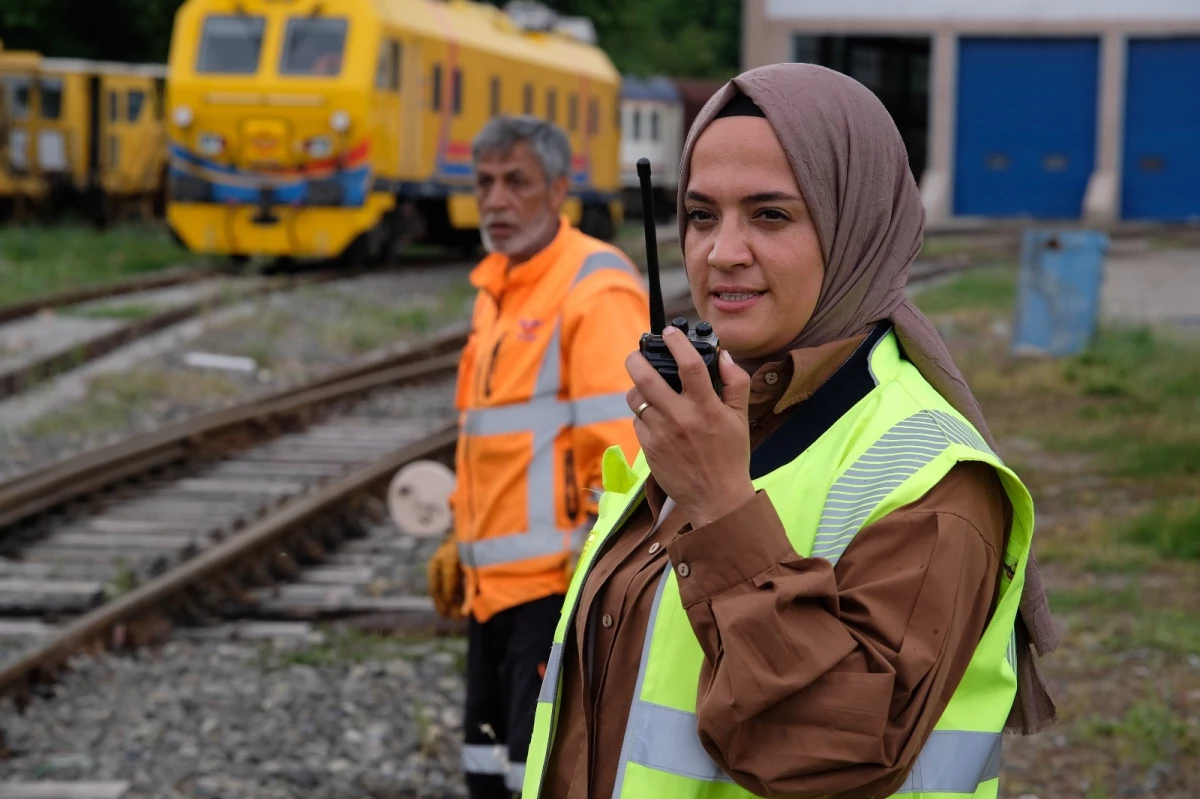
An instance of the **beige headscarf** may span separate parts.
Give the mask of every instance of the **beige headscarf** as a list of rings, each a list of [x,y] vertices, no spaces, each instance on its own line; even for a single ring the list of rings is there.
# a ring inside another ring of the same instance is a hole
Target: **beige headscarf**
[[[997,449],[977,402],[932,323],[906,299],[905,289],[909,268],[922,248],[925,212],[919,191],[910,171],[903,141],[886,109],[871,91],[845,75],[810,64],[778,64],[747,71],[728,83],[709,100],[692,125],[681,160],[678,207],[681,246],[687,235],[684,201],[692,149],[699,135],[733,97],[743,93],[764,113],[785,151],[817,229],[826,267],[822,289],[812,318],[787,349],[815,346],[866,331],[873,322],[890,319],[908,358],[945,399],[968,419],[993,448]],[[1058,640],[1035,559],[1030,555],[1018,623],[1018,696],[1005,728],[1011,732],[1035,733],[1055,720],[1056,712],[1029,644],[1041,655],[1055,650]]]

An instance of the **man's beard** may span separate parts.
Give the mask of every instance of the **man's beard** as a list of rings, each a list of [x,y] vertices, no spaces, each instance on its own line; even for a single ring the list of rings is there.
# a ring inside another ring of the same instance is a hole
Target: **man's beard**
[[[558,215],[553,213],[547,213],[544,223],[533,225],[521,230],[502,245],[497,244],[487,232],[487,227],[496,219],[485,216],[481,221],[480,230],[481,242],[488,253],[499,253],[511,257],[515,254],[531,257],[537,252],[527,252],[529,248],[546,239],[550,238],[558,223]]]

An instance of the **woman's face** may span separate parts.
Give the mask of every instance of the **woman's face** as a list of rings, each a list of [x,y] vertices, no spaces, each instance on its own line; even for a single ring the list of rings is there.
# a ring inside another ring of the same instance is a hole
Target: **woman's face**
[[[815,308],[824,276],[823,256],[816,231],[786,155],[767,120],[757,117],[728,117],[711,122],[694,145],[685,197],[686,214],[685,263],[693,301],[702,318],[713,325],[723,348],[742,358],[764,357],[785,347],[806,326]]]

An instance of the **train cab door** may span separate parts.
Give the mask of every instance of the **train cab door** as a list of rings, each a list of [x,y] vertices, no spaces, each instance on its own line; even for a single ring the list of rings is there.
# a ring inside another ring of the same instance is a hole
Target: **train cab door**
[[[401,84],[401,113],[400,150],[401,156],[400,171],[402,179],[418,181],[425,179],[427,170],[421,168],[422,129],[425,93],[423,73],[422,48],[420,40],[412,39],[403,42]]]
[[[106,195],[119,195],[124,189],[123,169],[124,165],[122,118],[125,106],[121,83],[110,76],[103,76],[100,81],[100,112],[96,138],[99,144],[99,186]]]
[[[396,179],[400,166],[401,114],[401,81],[403,73],[403,47],[398,40],[387,37],[381,40],[375,82],[375,99],[373,105],[373,135],[372,160],[376,177]]]
[[[6,179],[19,180],[33,174],[37,167],[37,132],[36,73],[33,68],[26,68],[22,65],[0,65],[0,91],[3,95],[0,123],[4,137],[3,148],[4,161],[0,162],[0,167]]]
[[[132,79],[124,91],[123,115],[120,121],[118,135],[126,164],[122,172],[128,192],[140,194],[150,191],[157,179],[156,157],[162,148],[161,129],[156,117],[153,81],[145,78]]]

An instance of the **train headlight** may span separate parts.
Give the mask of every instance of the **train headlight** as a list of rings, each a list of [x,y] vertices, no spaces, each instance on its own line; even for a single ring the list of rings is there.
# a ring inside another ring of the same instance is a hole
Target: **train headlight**
[[[224,140],[222,136],[212,133],[202,133],[197,140],[197,150],[203,155],[210,157],[220,155],[224,149]]]
[[[333,112],[330,117],[330,126],[336,133],[345,133],[349,128],[351,124],[351,120],[349,114],[344,111],[339,110]]]
[[[309,157],[321,159],[330,157],[333,152],[333,142],[330,136],[317,136],[311,138],[306,141],[306,149]]]
[[[176,125],[182,128],[187,128],[192,124],[194,117],[192,109],[188,106],[184,105],[179,105],[173,111],[172,118]]]

